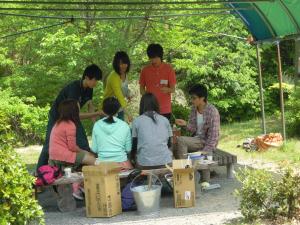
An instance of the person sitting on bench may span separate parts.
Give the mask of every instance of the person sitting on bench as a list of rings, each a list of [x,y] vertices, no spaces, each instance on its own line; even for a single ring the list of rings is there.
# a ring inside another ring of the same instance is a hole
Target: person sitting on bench
[[[161,168],[165,166],[165,164],[170,164],[172,161],[172,152],[168,149],[171,148],[171,140],[173,136],[171,126],[167,118],[159,114],[159,105],[157,100],[155,96],[151,93],[147,93],[142,96],[140,104],[140,116],[133,121],[132,129],[133,145],[133,151],[132,158],[136,159],[136,163],[138,168],[143,169],[152,169]]]
[[[216,149],[218,143],[220,126],[220,116],[218,111],[214,105],[209,104],[207,100],[208,94],[207,88],[203,85],[197,84],[190,89],[189,94],[191,95],[193,106],[189,117],[189,121],[187,122],[181,119],[176,119],[175,122],[178,126],[186,127],[186,129],[192,133],[192,137],[182,136],[177,138],[177,143],[174,149],[174,155],[176,159],[186,159],[189,152],[203,151],[208,155],[212,155],[212,151]]]
[[[131,139],[131,133],[130,128],[127,123],[122,120],[117,118],[116,116],[118,113],[121,106],[117,99],[114,97],[107,97],[103,102],[103,112],[105,113],[106,117],[96,122],[93,128],[92,137],[92,146],[91,150],[98,155],[97,163],[103,161],[107,161],[118,162],[122,168],[125,170],[133,168],[127,156],[131,151],[132,144]]]
[[[78,147],[76,143],[76,126],[78,126],[80,120],[79,115],[79,104],[76,100],[68,99],[61,102],[58,108],[59,118],[56,122],[52,130],[50,135],[49,148],[49,164],[57,166],[62,169],[65,167],[72,167],[73,170],[77,170],[83,165],[94,165],[96,159],[93,153],[89,152]]]
[[[93,153],[87,151],[87,149],[81,149],[77,144],[77,135],[76,135],[78,131],[77,126],[80,126],[80,107],[79,102],[73,99],[66,99],[61,102],[58,107],[58,119],[54,125],[51,131],[49,142],[49,164],[54,165],[58,167],[62,170],[66,167],[71,167],[74,171],[79,169],[83,165],[94,165],[96,159]],[[73,195],[76,199],[83,200],[83,190],[80,183],[73,183]]]

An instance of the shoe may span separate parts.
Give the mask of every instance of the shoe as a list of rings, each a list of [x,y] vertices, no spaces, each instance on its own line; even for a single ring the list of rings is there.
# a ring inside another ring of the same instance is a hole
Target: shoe
[[[84,196],[83,192],[79,189],[76,191],[72,193],[74,194],[72,194],[75,199],[78,200],[84,200]]]

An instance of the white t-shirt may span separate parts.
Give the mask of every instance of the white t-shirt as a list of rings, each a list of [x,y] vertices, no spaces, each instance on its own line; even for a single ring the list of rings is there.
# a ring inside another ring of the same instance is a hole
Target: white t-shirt
[[[197,129],[196,136],[200,136],[201,135],[204,122],[203,118],[203,114],[202,114],[198,112],[197,113]]]

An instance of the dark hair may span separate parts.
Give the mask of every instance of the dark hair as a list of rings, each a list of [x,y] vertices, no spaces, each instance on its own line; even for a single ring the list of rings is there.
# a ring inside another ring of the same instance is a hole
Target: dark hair
[[[90,64],[92,65],[87,66],[85,70],[84,71],[82,78],[82,79],[86,79],[84,78],[87,77],[90,79],[96,78],[94,79],[99,80],[103,79],[102,78],[102,72],[100,68],[96,65],[94,64]]]
[[[199,97],[199,98],[204,97],[204,101],[207,101],[208,94],[208,90],[207,89],[204,85],[200,84],[196,84],[190,88],[189,93],[191,95],[195,95]]]
[[[140,115],[142,115],[144,114],[152,119],[155,124],[156,122],[154,115],[154,112],[159,113],[159,104],[155,96],[151,93],[147,93],[143,95],[140,102]]]
[[[106,98],[103,102],[103,112],[109,117],[104,120],[105,122],[110,124],[115,122],[113,118],[113,117],[119,110],[121,106],[120,105],[119,101],[114,97],[108,97],[110,98]]]
[[[113,61],[113,67],[116,73],[118,73],[120,76],[120,62],[121,62],[128,65],[126,72],[127,73],[128,73],[130,69],[130,65],[131,65],[129,57],[126,52],[122,51],[117,51],[115,55]]]
[[[163,49],[161,45],[159,44],[150,44],[147,48],[147,54],[149,58],[153,58],[157,57],[161,58],[162,61],[163,57]]]
[[[58,108],[59,118],[57,121],[57,123],[59,123],[63,121],[71,121],[75,123],[75,125],[78,125],[80,121],[79,114],[79,108],[78,101],[77,101],[73,99],[66,99],[59,104]]]

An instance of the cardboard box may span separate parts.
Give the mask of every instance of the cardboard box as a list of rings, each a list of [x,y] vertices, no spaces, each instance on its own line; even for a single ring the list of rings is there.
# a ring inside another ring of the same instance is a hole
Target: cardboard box
[[[119,173],[120,169],[118,164],[113,162],[103,162],[98,165],[94,166],[84,166],[82,170],[84,177],[85,198],[86,206],[86,217],[111,217],[122,213],[121,196],[120,184]]]
[[[194,207],[195,205],[195,186],[194,169],[192,168],[192,164],[191,160],[173,160],[173,175],[174,197],[174,202],[175,208],[183,208]]]

